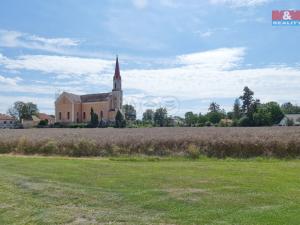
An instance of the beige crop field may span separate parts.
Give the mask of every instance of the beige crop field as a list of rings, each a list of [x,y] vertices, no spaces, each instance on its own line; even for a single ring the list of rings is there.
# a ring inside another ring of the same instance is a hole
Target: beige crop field
[[[205,128],[153,128],[119,129],[110,128],[102,129],[40,129],[0,130],[0,153],[7,153],[30,154],[56,155],[79,156],[103,156],[126,155],[139,155],[139,154],[156,156],[183,155],[194,157],[201,155],[216,157],[252,157],[261,156],[284,157],[296,157],[300,156],[300,127],[272,127],[250,128],[224,128],[209,127]]]

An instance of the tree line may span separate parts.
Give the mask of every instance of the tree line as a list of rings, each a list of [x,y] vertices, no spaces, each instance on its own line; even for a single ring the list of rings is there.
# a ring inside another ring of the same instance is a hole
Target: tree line
[[[289,102],[285,103],[280,106],[277,102],[271,101],[272,102],[263,103],[258,99],[254,97],[254,93],[248,86],[244,87],[242,95],[235,99],[232,110],[228,112],[221,108],[221,106],[215,102],[211,102],[208,108],[208,112],[205,114],[190,112],[185,113],[184,117],[179,117],[177,116],[173,117],[169,116],[166,108],[159,108],[155,110],[149,109],[145,110],[141,120],[136,120],[136,112],[133,106],[129,105],[124,105],[123,111],[126,121],[128,121],[128,125],[135,127],[142,126],[157,126],[161,127],[166,126],[185,126],[190,127],[213,126],[270,126],[278,124],[281,121],[285,114],[300,114],[300,107]]]
[[[285,103],[280,106],[277,102],[271,101],[272,102],[263,103],[258,99],[254,97],[254,92],[246,86],[243,90],[242,95],[235,99],[232,110],[228,112],[221,108],[221,106],[215,102],[211,102],[208,108],[208,112],[205,114],[190,112],[185,113],[184,117],[174,116],[169,116],[166,108],[148,109],[143,112],[142,119],[137,119],[137,114],[134,106],[127,104],[123,106],[122,111],[117,111],[114,123],[109,123],[101,118],[91,109],[90,114],[91,121],[85,125],[70,125],[76,127],[105,127],[112,126],[117,128],[132,127],[152,127],[185,126],[190,127],[213,126],[271,126],[277,124],[281,121],[285,114],[300,114],[300,107],[289,102]],[[37,115],[39,111],[37,105],[31,102],[25,103],[17,100],[8,111],[7,113],[20,121],[23,119],[31,119],[32,115]]]

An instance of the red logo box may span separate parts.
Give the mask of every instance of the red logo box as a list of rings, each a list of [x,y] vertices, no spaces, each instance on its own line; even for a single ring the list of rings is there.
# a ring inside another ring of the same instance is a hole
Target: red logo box
[[[300,20],[300,10],[273,10],[272,13],[272,20],[287,20],[286,18],[290,18],[288,20]],[[288,17],[284,16],[287,15],[288,15]]]

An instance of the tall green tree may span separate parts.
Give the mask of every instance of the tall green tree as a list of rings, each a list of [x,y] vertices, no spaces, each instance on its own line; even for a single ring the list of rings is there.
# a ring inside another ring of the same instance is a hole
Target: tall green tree
[[[123,112],[126,120],[129,121],[135,121],[136,119],[136,111],[134,107],[134,106],[126,104],[125,104],[122,109],[123,109]]]
[[[160,108],[156,109],[156,110],[154,114],[154,122],[156,126],[160,126],[161,127],[166,126],[167,122],[168,115],[167,114],[167,109],[165,108]]]
[[[90,121],[89,126],[92,127],[97,127],[99,123],[98,115],[94,112],[93,108],[91,108],[90,115],[91,120]]]
[[[234,105],[233,108],[233,113],[232,115],[233,119],[237,120],[241,118],[241,107],[239,99],[235,99]]]
[[[154,120],[154,111],[151,109],[147,109],[143,114],[142,122],[143,121],[145,123],[150,123],[152,124]]]
[[[30,118],[34,115],[37,115],[39,111],[37,105],[31,102],[27,102],[27,103],[20,101],[18,101],[14,103],[12,107],[8,109],[8,114],[20,120],[25,119],[32,119]]]
[[[122,128],[126,127],[126,121],[122,113],[118,110],[118,111],[115,118],[115,127],[118,128]]]
[[[198,115],[193,113],[194,112],[189,112],[185,113],[185,124],[188,126],[196,126],[196,125],[198,121]]]
[[[254,92],[251,90],[246,86],[247,87],[244,87],[243,91],[243,95],[239,97],[242,102],[242,111],[245,115],[249,116],[249,113],[251,113],[251,105],[253,104],[254,100],[253,95],[254,97]]]
[[[210,105],[208,109],[209,112],[214,112],[212,113],[219,112],[221,111],[220,106],[220,105],[215,102],[211,102],[213,103],[210,103]]]

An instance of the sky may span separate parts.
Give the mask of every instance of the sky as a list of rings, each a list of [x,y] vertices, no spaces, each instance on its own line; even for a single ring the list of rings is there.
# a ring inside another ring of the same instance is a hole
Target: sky
[[[231,110],[235,98],[241,95],[244,86],[248,86],[262,102],[275,101],[282,103],[289,101],[295,104],[300,104],[300,26],[272,26],[271,16],[273,10],[300,9],[300,1],[295,0],[180,0],[46,0],[1,0],[0,15],[0,113],[6,113],[7,109],[16,101],[35,102],[41,112],[54,114],[54,102],[59,93],[65,91],[80,94],[110,92],[112,88],[112,80],[116,55],[119,56],[124,96],[124,102],[135,106],[139,115],[148,108],[166,107],[171,115],[183,116],[185,112],[189,111],[206,113],[210,102],[215,101],[226,110]]]

